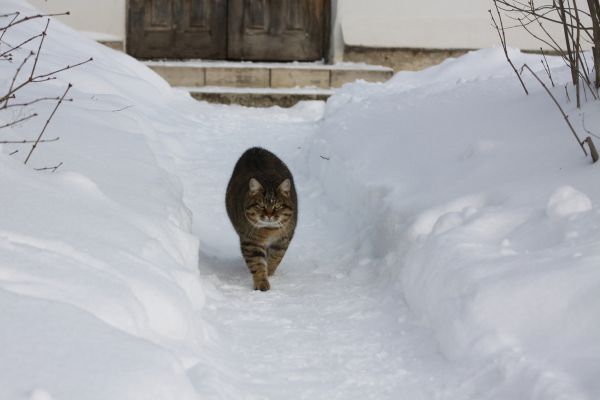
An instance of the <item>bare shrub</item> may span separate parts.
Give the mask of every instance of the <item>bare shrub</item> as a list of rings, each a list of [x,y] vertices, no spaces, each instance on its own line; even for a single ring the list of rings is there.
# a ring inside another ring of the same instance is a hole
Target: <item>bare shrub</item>
[[[0,91],[0,130],[30,122],[41,116],[37,113],[29,110],[33,104],[48,102],[56,102],[38,135],[18,140],[2,140],[0,135],[0,144],[9,144],[19,146],[31,146],[24,160],[25,165],[29,162],[33,153],[41,143],[57,142],[59,137],[44,140],[43,136],[61,104],[73,100],[66,97],[72,86],[69,82],[63,93],[56,96],[46,97],[28,98],[24,93],[24,89],[29,86],[55,80],[60,73],[92,61],[90,58],[72,65],[67,65],[49,72],[43,73],[38,72],[38,67],[48,29],[51,22],[50,17],[58,15],[66,15],[70,13],[52,14],[40,14],[25,16],[18,12],[0,15],[0,63],[8,63],[12,68],[12,75],[7,78],[8,86]],[[40,19],[46,19],[44,28],[39,34],[33,35],[17,43],[8,43],[6,39],[8,31],[17,25],[31,22]],[[38,168],[38,170],[48,170],[55,171],[63,162],[55,166]],[[38,43],[34,50],[27,50],[29,43]],[[9,154],[13,155],[19,153],[18,149]]]
[[[590,135],[581,141],[567,115],[556,98],[536,73],[525,63],[518,72],[507,52],[506,29],[523,29],[532,37],[538,40],[540,44],[561,57],[569,68],[571,73],[571,81],[575,90],[575,99],[577,108],[581,108],[582,96],[587,101],[589,92],[592,99],[599,100],[600,74],[600,0],[587,0],[587,9],[575,0],[549,0],[545,1],[525,0],[493,0],[496,13],[490,12],[493,26],[499,35],[507,60],[517,75],[526,93],[528,92],[521,76],[523,71],[527,70],[540,83],[557,106],[572,133],[583,151],[587,155],[584,144],[588,146],[594,163],[598,160],[598,154]],[[555,86],[545,53],[540,46],[543,58],[541,61],[553,87]],[[585,48],[591,48],[592,64],[585,56]],[[558,26],[561,34],[557,35],[551,26]],[[508,26],[503,23],[503,16],[512,23]],[[568,97],[568,88],[564,88]]]

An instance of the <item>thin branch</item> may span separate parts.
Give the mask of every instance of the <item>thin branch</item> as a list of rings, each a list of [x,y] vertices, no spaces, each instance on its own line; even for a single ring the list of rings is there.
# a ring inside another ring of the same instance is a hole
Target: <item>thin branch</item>
[[[27,83],[39,83],[48,81],[55,80],[58,78],[54,76],[50,77],[48,77],[46,78],[33,80]]]
[[[70,12],[66,12],[60,13],[38,14],[27,16],[15,21],[12,21],[7,25],[3,27],[0,27],[0,31],[3,31],[8,29],[14,26],[33,19],[37,19],[47,17],[63,16],[70,15]]]
[[[7,108],[8,102],[11,98],[15,98],[13,96],[16,91],[14,88],[15,83],[20,72],[23,67],[31,57],[34,53],[30,53],[27,57],[26,56],[16,70],[12,80],[7,94],[2,97],[0,97],[0,102],[4,103],[0,108],[1,109]]]
[[[545,54],[542,48],[540,46],[540,50],[543,57],[542,64],[549,78],[553,88],[554,86],[555,88],[555,83],[554,83],[549,65]]]
[[[93,61],[93,57],[90,57],[90,58],[84,61],[71,65],[66,65],[68,66],[53,71],[45,74],[39,75],[31,79],[31,82],[39,82],[44,81],[44,78],[51,76],[69,69],[77,67],[90,62]]]
[[[20,13],[19,11],[16,11],[11,13],[0,15],[0,18],[6,18],[12,16],[17,16],[17,18]]]
[[[14,141],[6,140],[2,140],[1,142],[0,140],[0,144],[25,144],[34,143],[37,141],[33,140],[20,140]],[[43,139],[38,141],[38,143],[46,143],[58,141],[61,137],[55,137],[57,138],[49,139]]]
[[[33,36],[29,38],[24,41],[0,54],[0,58],[5,57],[6,57],[13,51],[20,48],[26,44],[42,36],[41,32],[40,34]]]
[[[580,76],[585,82],[590,83],[591,83],[591,79],[590,74],[591,69],[586,57],[585,56],[585,52],[582,47],[580,43],[578,45],[578,52],[580,55],[580,63],[583,67]]]
[[[575,57],[574,62],[574,68],[577,74],[577,77],[575,82],[576,86],[577,100],[577,108],[581,108],[581,98],[580,94],[581,88],[580,86],[581,54],[580,42],[581,30],[578,23],[578,27],[576,29],[576,36],[573,40],[573,44]],[[573,3],[575,11],[575,17],[571,16],[571,20],[575,19],[576,21],[580,21],[578,12],[577,7],[576,0],[573,0]],[[571,38],[573,38],[573,32],[571,32]]]
[[[59,167],[63,165],[63,162],[61,162],[55,166],[51,167],[38,168],[34,168],[34,170],[38,171],[42,171],[51,170],[51,173],[57,172],[56,171]]]
[[[589,135],[593,136],[599,139],[600,139],[600,136],[597,134],[596,134],[590,130],[586,128],[585,119],[585,114],[582,114],[582,126],[585,132]]]
[[[505,56],[508,62],[512,68],[514,72],[518,78],[527,96],[529,94],[527,89],[521,77],[512,61],[509,56],[506,43],[505,31],[504,30],[502,18],[496,2],[496,0],[494,0],[494,4],[495,4],[500,26],[497,23],[491,10],[488,11],[492,20],[493,26],[495,27],[501,42]]]
[[[71,89],[72,85],[73,84],[69,83],[67,88],[58,102],[45,124],[37,139],[34,143],[31,149],[24,162],[24,164],[27,164],[33,152],[36,148],[44,133],[51,120],[54,115],[69,91]]]
[[[14,15],[14,18],[10,21],[9,25],[15,22],[15,20],[19,17],[20,13],[21,12],[17,11],[16,12],[9,14],[2,15],[1,17],[9,17]],[[0,42],[1,42],[4,36],[7,31],[7,29],[3,29],[1,30],[0,38]]]
[[[564,50],[560,46],[552,37],[540,21],[537,21],[539,26],[542,30],[548,37],[549,39],[547,40],[543,38],[531,31],[520,19],[521,23],[521,27],[530,35],[539,41],[543,43],[549,47],[555,52],[561,56],[562,58],[566,60],[566,54]]]
[[[541,19],[553,23],[562,24],[560,17],[558,19],[547,16],[556,12],[557,12],[555,6],[539,6],[535,7],[531,1],[527,4],[514,1],[511,3],[505,0],[495,0],[499,5],[499,9],[507,13],[519,13],[528,17],[529,23],[533,22],[537,19]],[[572,8],[565,7],[565,14],[571,16]],[[588,31],[592,31],[592,28],[581,26],[581,29],[585,31],[589,35]],[[589,14],[579,9],[579,12],[589,17]],[[574,25],[567,23],[568,28],[574,28]],[[509,15],[506,16],[511,19],[517,19]],[[512,26],[509,28],[513,28],[516,26]]]
[[[11,89],[7,94],[0,98],[0,102],[5,101],[16,92],[28,84],[33,83],[38,83],[57,79],[53,75],[64,71],[69,69],[74,68],[87,63],[93,61],[93,58],[88,59],[79,63],[67,66],[49,73],[37,76],[32,79],[28,79],[17,86]],[[6,107],[0,107],[1,109]]]
[[[579,75],[585,84],[584,89],[585,91],[585,86],[587,86],[592,96],[596,100],[598,100],[598,95],[596,89],[595,91],[595,86],[590,76],[590,69],[585,56],[581,56],[581,60],[583,61],[583,68],[580,69],[583,71],[579,71]],[[580,48],[581,55],[584,51]],[[586,99],[587,102],[587,96]]]
[[[41,51],[44,41],[47,35],[47,30],[50,23],[50,19],[48,19],[46,23],[45,27],[41,34],[41,37],[37,52],[35,57],[34,62],[29,78],[31,80],[33,79]]]
[[[33,100],[28,102],[20,103],[12,103],[6,106],[5,108],[23,107],[26,107],[39,102],[46,101],[56,101],[60,100],[60,97],[56,96],[57,97],[44,97]],[[67,99],[62,100],[65,102],[71,102],[74,100],[71,98]]]
[[[0,129],[1,129],[16,125],[20,123],[35,117],[39,114],[35,113],[34,113],[27,116],[11,122],[4,125],[0,125]]]
[[[544,83],[539,77],[527,64],[523,64],[521,71],[523,71],[523,69],[527,69],[535,78],[542,86],[551,98],[557,107],[560,111],[564,119],[572,133],[582,150],[586,156],[588,155],[582,142],[573,127],[570,121],[569,122],[569,117],[564,111],[552,93]]]

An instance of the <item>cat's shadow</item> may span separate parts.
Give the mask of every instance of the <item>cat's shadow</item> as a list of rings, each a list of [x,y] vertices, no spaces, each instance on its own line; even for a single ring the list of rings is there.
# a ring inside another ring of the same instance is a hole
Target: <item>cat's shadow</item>
[[[248,279],[249,273],[247,268],[241,255],[237,256],[222,256],[218,257],[201,251],[199,253],[199,269],[202,275],[214,275],[223,283],[233,284]]]

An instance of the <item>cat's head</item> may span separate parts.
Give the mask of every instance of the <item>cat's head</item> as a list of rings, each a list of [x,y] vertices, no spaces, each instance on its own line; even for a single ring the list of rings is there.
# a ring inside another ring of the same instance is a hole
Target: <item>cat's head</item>
[[[248,185],[248,190],[245,203],[245,216],[252,226],[256,228],[268,228],[275,229],[280,228],[288,222],[293,217],[295,210],[294,202],[291,197],[292,184],[290,179],[286,179],[277,185],[270,186],[261,184],[256,178],[250,178]]]

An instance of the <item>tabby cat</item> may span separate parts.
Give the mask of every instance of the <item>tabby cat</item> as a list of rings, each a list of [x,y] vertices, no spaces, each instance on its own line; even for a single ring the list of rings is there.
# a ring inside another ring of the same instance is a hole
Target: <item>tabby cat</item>
[[[297,197],[292,176],[286,165],[274,154],[264,149],[256,147],[247,150],[240,158],[236,164],[227,188],[226,197],[226,209],[233,226],[240,238],[241,252],[249,269],[253,276],[254,290],[266,291],[271,288],[267,277],[274,274],[288,247],[293,236],[297,220]]]

